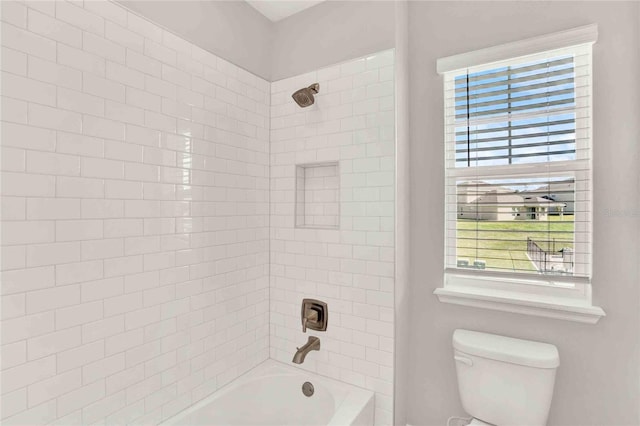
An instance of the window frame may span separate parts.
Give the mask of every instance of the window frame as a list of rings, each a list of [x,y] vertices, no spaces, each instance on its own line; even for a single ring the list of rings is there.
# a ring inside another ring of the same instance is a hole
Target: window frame
[[[596,323],[605,313],[603,309],[592,304],[591,273],[591,251],[584,244],[592,245],[592,197],[588,197],[588,201],[582,201],[588,225],[586,240],[574,241],[582,247],[575,253],[588,253],[587,270],[580,270],[582,277],[547,275],[493,271],[476,271],[472,269],[446,267],[448,250],[456,246],[450,244],[451,235],[445,235],[445,262],[443,286],[434,291],[441,302],[589,323]],[[527,62],[534,55],[544,55],[560,49],[579,49],[578,45],[588,45],[588,51],[591,55],[591,46],[597,39],[597,25],[589,25],[570,30],[444,58],[438,60],[437,68],[439,73],[444,75],[444,94],[454,85],[455,74],[460,74],[469,68],[480,69],[491,69],[493,63],[502,61]],[[586,173],[591,188],[592,178],[591,139],[581,143],[589,146],[577,146],[580,139],[576,133],[576,160],[542,163],[548,171],[535,173],[529,172],[529,176],[536,175]],[[455,101],[445,97],[445,126],[446,160],[445,193],[448,185],[466,175],[470,178],[478,178],[477,167],[455,168],[455,134],[447,130],[451,126],[455,126],[455,122],[446,122],[449,108],[455,108]],[[504,166],[481,166],[483,172],[506,175]],[[591,133],[591,105],[579,104],[576,98],[575,110],[588,110],[589,127]],[[567,169],[567,163],[577,164],[588,165],[586,172],[573,167]],[[508,175],[513,178],[526,177],[527,166],[523,164],[522,173]],[[450,221],[445,210],[445,233]],[[588,78],[589,91],[593,86],[590,72]],[[589,158],[579,156],[586,152]],[[519,167],[510,165],[514,170]]]

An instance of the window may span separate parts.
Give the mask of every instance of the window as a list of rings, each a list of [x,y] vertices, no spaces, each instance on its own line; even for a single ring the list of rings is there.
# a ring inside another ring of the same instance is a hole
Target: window
[[[531,300],[533,294],[536,302],[545,303],[545,296],[552,296],[557,303],[557,291],[577,291],[585,297],[571,298],[570,304],[581,303],[590,308],[591,246],[591,71],[592,42],[588,42],[495,60],[471,64],[444,72],[445,126],[445,289],[476,294],[489,288],[489,294]]]

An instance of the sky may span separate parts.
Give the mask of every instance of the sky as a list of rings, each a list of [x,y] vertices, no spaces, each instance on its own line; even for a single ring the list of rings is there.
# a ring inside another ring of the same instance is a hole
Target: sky
[[[564,56],[543,61],[528,63],[510,68],[502,67],[469,74],[470,113],[472,119],[467,123],[466,74],[456,75],[456,115],[461,117],[456,119],[456,147],[460,152],[456,152],[456,167],[509,165],[509,158],[482,160],[482,157],[502,156],[509,157],[509,152],[505,147],[508,143],[508,126],[512,128],[512,155],[539,154],[530,156],[512,158],[511,164],[534,163],[571,160],[575,159],[575,113],[567,112],[566,108],[575,106],[574,70],[572,57]],[[471,152],[471,162],[467,162],[467,142],[472,150],[478,148],[497,148],[478,152]],[[531,118],[522,116],[534,112],[543,112],[542,116]],[[508,115],[509,101],[512,107],[523,108]],[[498,101],[498,103],[485,106],[475,106],[490,101]],[[476,141],[487,138],[504,138],[496,141]],[[548,152],[571,151],[567,153],[548,155]],[[545,102],[555,102],[559,104],[547,107]],[[472,133],[496,128],[494,132]],[[504,92],[509,88],[509,83],[512,91],[510,95]],[[517,147],[523,145],[541,144],[537,146]],[[467,124],[471,133],[467,138]],[[558,134],[546,135],[547,132],[557,132]],[[551,146],[547,142],[557,142]],[[473,123],[479,119],[482,123]],[[524,127],[518,129],[512,127]]]

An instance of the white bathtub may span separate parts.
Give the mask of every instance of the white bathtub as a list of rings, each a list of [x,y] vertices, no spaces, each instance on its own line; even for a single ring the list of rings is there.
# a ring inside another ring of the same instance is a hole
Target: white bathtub
[[[369,391],[294,368],[273,360],[268,360],[213,394],[167,420],[163,425],[290,425],[294,426],[311,425],[373,425],[374,415],[374,394]],[[302,384],[307,381],[313,384],[315,391],[311,397],[305,396],[302,391]]]

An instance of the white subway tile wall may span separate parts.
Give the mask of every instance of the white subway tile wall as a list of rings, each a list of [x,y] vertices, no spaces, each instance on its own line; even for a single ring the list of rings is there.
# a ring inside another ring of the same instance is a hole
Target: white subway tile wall
[[[171,416],[269,357],[269,146],[270,84],[128,12],[117,4],[106,1],[2,1],[2,331],[2,424],[93,424],[156,423]]]
[[[375,417],[377,425],[392,424],[393,390],[393,331],[395,150],[394,95],[394,51],[386,51],[310,73],[272,83],[271,88],[271,324],[270,345],[272,358],[289,364],[297,347],[307,342],[300,322],[300,302],[307,296],[328,302],[329,322],[326,333],[308,331],[321,338],[321,351],[310,353],[300,367],[375,391]],[[297,164],[338,162],[340,183],[339,230],[296,228],[295,212]],[[313,106],[301,110],[291,99],[292,92],[316,82],[320,82],[320,91]]]

